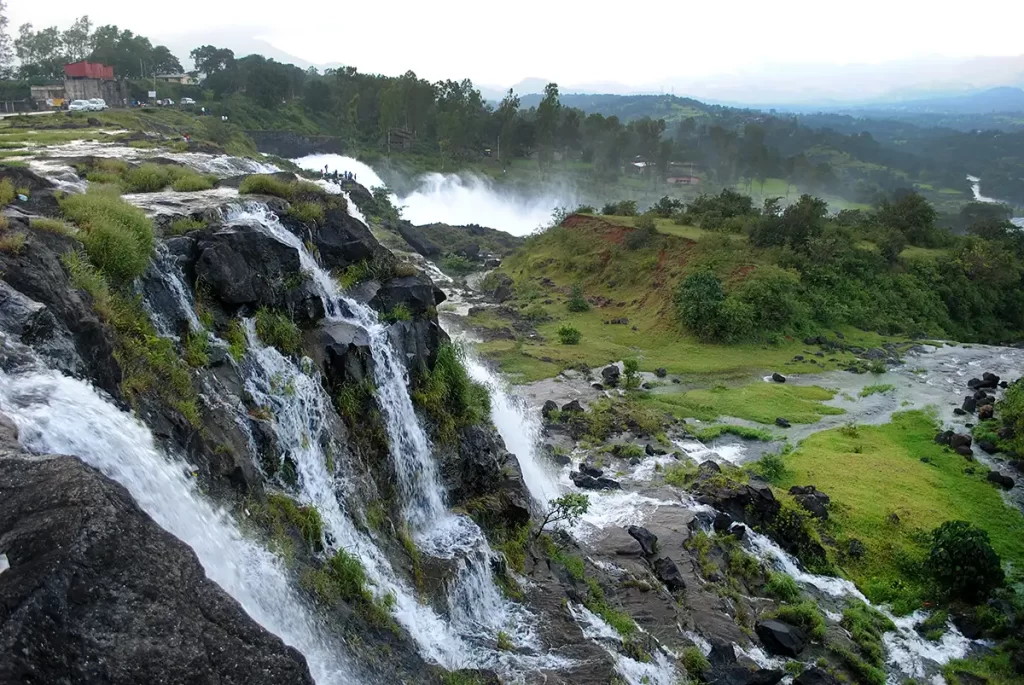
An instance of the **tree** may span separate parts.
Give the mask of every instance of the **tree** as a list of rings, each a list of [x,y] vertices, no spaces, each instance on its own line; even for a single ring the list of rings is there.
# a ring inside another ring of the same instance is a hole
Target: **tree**
[[[67,61],[64,54],[64,48],[61,36],[56,27],[52,27],[36,32],[31,24],[26,23],[19,27],[19,36],[14,42],[14,47],[18,58],[21,63],[19,73],[22,78],[36,78],[51,79],[58,78],[62,73],[63,66]]]
[[[154,74],[181,74],[184,70],[180,62],[177,57],[173,55],[167,47],[161,45],[154,48],[150,56],[151,69]]]
[[[560,522],[565,522],[570,526],[575,525],[578,521],[589,509],[589,497],[581,493],[569,493],[558,498],[549,501],[549,509],[534,534],[533,539],[538,539],[547,526]]]
[[[9,77],[10,72],[13,59],[13,51],[11,39],[7,29],[9,21],[7,14],[6,0],[0,0],[0,77],[5,78]]]
[[[720,279],[712,271],[704,270],[690,275],[680,284],[675,297],[675,304],[681,323],[689,330],[703,340],[714,340],[719,337],[718,322],[726,296]]]
[[[915,191],[909,190],[896,191],[891,199],[882,200],[877,209],[876,220],[880,225],[900,231],[911,245],[930,247],[937,246],[935,224],[937,212],[925,198]]]
[[[992,548],[987,532],[970,523],[963,521],[947,521],[932,532],[932,544],[926,564],[940,589],[951,596],[973,602],[984,601],[993,590],[1003,585],[1005,579],[999,556]]]
[[[206,45],[195,49],[190,52],[190,57],[195,64],[195,69],[206,77],[234,67],[235,58],[232,50],[225,48],[217,48],[211,45]]]
[[[87,15],[83,15],[73,23],[71,27],[64,31],[62,38],[65,55],[69,62],[76,62],[85,59],[92,50],[92,23]]]
[[[550,160],[551,150],[555,142],[562,107],[559,98],[559,92],[557,83],[550,83],[545,86],[544,95],[536,110],[537,134],[538,142],[541,147],[541,157],[545,160]]]
[[[499,130],[498,137],[498,150],[497,155],[499,162],[501,158],[501,141],[506,140],[506,150],[510,146],[512,139],[513,129],[520,105],[520,99],[511,88],[500,103],[496,112]]]

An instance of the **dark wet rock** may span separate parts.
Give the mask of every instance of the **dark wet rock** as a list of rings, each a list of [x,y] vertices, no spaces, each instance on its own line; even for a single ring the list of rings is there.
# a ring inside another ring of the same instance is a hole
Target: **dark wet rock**
[[[978,419],[982,421],[992,419],[994,415],[994,408],[992,404],[986,404],[978,409]]]
[[[318,332],[318,344],[311,347],[314,358],[320,365],[326,379],[332,387],[339,388],[350,383],[356,384],[373,379],[373,360],[368,333],[361,327],[351,323],[337,322]]]
[[[826,337],[818,335],[820,336],[813,336],[805,338],[802,342],[806,345],[825,345],[828,341]]]
[[[676,564],[669,557],[663,557],[654,561],[653,567],[657,576],[666,586],[669,590],[673,592],[686,589],[686,583]]]
[[[561,406],[561,411],[564,413],[583,413],[584,409],[578,400],[575,399]]]
[[[958,454],[968,459],[969,460],[973,460],[973,452],[971,448],[965,445],[961,445],[956,447],[954,451]]]
[[[797,362],[804,361],[805,357],[802,355],[795,355],[792,359],[792,361]]]
[[[707,460],[698,465],[698,475],[703,476],[717,474],[721,474],[721,467],[715,462],[711,460]]]
[[[717,512],[712,525],[715,532],[718,533],[723,533],[728,530],[733,525],[734,521],[733,517],[724,512]]]
[[[989,440],[980,440],[977,442],[978,448],[990,455],[995,454],[999,451],[997,445],[993,442]]]
[[[990,388],[994,389],[1000,384],[1000,377],[997,375],[990,372],[984,372],[982,376],[982,384],[978,387]]]
[[[774,382],[781,383],[785,383],[787,378],[778,372],[774,372],[771,377]]]
[[[486,525],[492,524],[498,527],[519,526],[529,521],[531,500],[516,458],[508,452],[498,432],[490,424],[478,424],[463,428],[457,449],[442,452],[442,475],[450,503],[456,506],[464,506]]]
[[[793,685],[839,685],[840,681],[830,673],[818,667],[811,667],[801,672],[793,681]]]
[[[230,226],[204,233],[196,242],[195,274],[212,296],[228,307],[248,306],[254,308],[264,306],[287,311],[298,321],[315,321],[324,315],[323,304],[316,290],[302,271],[298,250],[286,245],[264,232],[249,226]]]
[[[663,367],[657,367],[654,372],[656,377],[661,378],[665,378],[667,375],[667,370]]]
[[[397,321],[389,325],[387,332],[389,340],[397,357],[411,374],[419,374],[433,367],[437,357],[437,353],[441,346],[450,340],[437,321],[431,318],[420,318],[407,321]]]
[[[494,269],[500,267],[501,263],[501,260],[491,258],[493,259],[488,259],[484,261],[484,269]]]
[[[795,501],[812,515],[819,519],[828,520],[828,507],[830,500],[828,495],[819,491],[812,485],[807,486],[794,486],[790,488],[789,493],[794,496]]]
[[[948,430],[937,433],[934,439],[935,443],[942,445],[949,445],[954,432],[950,430]]]
[[[614,490],[621,489],[621,485],[616,481],[610,478],[604,477],[597,478],[576,472],[571,472],[570,477],[576,486],[584,489],[595,490]]]
[[[0,583],[0,600],[8,610],[0,623],[0,640],[5,646],[5,657],[0,660],[0,682],[67,683],[226,683],[262,685],[313,682],[303,656],[253,621],[236,601],[208,578],[192,550],[151,521],[123,487],[71,457],[32,457],[7,450],[0,454],[0,534],[10,565]]]
[[[743,541],[747,537],[748,529],[745,525],[737,523],[731,527],[728,531],[735,539],[739,541]]]
[[[782,417],[777,417],[775,420],[775,425],[781,428],[790,428],[791,424],[788,420]]]
[[[960,407],[957,407],[953,409],[953,414],[957,416],[963,416],[968,414],[968,412],[964,409]]]
[[[603,368],[601,373],[604,381],[604,385],[608,387],[617,387],[621,373],[619,369],[616,365],[610,365],[604,368]]]
[[[755,629],[756,633],[769,653],[793,658],[798,657],[805,647],[807,640],[806,636],[800,628],[775,619],[757,622]]]
[[[390,261],[394,258],[379,244],[365,224],[350,215],[347,208],[329,206],[325,214],[324,222],[306,226],[307,231],[302,231],[299,238],[309,239],[316,248],[321,264],[329,270],[339,270],[360,262]],[[286,225],[290,225],[290,221],[282,217]]]
[[[863,557],[866,552],[866,548],[863,542],[855,538],[850,538],[846,544],[846,553],[850,558],[857,559]]]
[[[447,299],[444,293],[434,285],[428,276],[422,272],[415,275],[389,279],[381,283],[380,287],[370,301],[369,305],[378,311],[384,313],[390,312],[397,306],[402,305],[415,317],[421,317],[426,315]]]
[[[604,386],[600,383],[595,382],[591,384],[592,388],[599,391],[604,391]]]
[[[557,403],[550,399],[545,401],[540,412],[545,419],[549,419],[555,412],[559,411]]]
[[[999,387],[1003,389],[1005,389],[1009,387],[1009,383],[1008,382],[1003,380],[999,382]]]
[[[584,475],[594,478],[599,478],[605,475],[603,469],[595,467],[582,461],[579,466],[579,472]]]
[[[987,480],[1007,490],[1012,489],[1014,485],[1014,479],[1003,474],[993,470],[988,472],[987,476]]]
[[[643,552],[646,556],[652,556],[657,553],[658,545],[658,537],[643,527],[631,525],[626,529],[628,534],[632,537],[637,540],[641,547]]]
[[[644,446],[645,455],[650,456],[655,456],[661,452],[660,450],[656,450],[652,444],[649,443]]]
[[[960,447],[965,447],[970,448],[972,441],[972,437],[967,434],[954,434],[950,437],[949,446],[955,450]]]

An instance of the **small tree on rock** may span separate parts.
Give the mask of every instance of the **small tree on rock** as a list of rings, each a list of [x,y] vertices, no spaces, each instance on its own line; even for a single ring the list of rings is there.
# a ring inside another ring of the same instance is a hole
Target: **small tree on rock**
[[[538,539],[548,526],[558,522],[567,522],[571,527],[589,510],[589,498],[586,494],[578,493],[569,493],[549,501],[549,509],[534,535],[534,540]]]

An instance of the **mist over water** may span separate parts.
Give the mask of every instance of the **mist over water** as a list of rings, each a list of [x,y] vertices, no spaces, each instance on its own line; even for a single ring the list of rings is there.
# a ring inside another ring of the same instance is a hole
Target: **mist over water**
[[[414,190],[402,196],[393,195],[393,202],[402,209],[403,217],[416,225],[439,223],[454,225],[475,224],[504,231],[517,236],[526,235],[549,223],[554,209],[558,207],[573,207],[579,204],[576,194],[567,188],[559,188],[536,194],[526,194],[505,189],[490,179],[471,174],[454,174],[428,173],[416,178]],[[364,163],[350,157],[332,154],[316,154],[293,160],[300,167],[310,170],[324,170],[325,164],[329,171],[350,172],[355,173],[357,182],[368,188],[384,186],[384,182],[374,170]]]

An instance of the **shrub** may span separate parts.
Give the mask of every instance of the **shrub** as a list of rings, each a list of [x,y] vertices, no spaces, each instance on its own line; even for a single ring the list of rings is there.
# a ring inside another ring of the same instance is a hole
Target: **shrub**
[[[301,201],[292,203],[289,210],[289,215],[293,217],[297,220],[304,223],[323,223],[325,214],[323,205],[319,202],[307,201]]]
[[[30,227],[33,229],[74,237],[77,229],[63,221],[55,219],[43,217],[34,217],[30,219]]]
[[[932,544],[926,564],[940,589],[947,594],[967,601],[976,602],[986,599],[994,589],[1002,586],[1005,580],[999,556],[991,546],[987,532],[972,524],[964,521],[947,521],[932,532]]]
[[[780,600],[791,603],[795,602],[800,598],[801,592],[799,587],[793,578],[787,574],[782,572],[770,572],[766,583],[764,589],[767,594]]]
[[[228,343],[228,352],[235,361],[239,361],[244,355],[247,349],[247,337],[241,321],[236,319],[231,321],[225,334],[225,339]]]
[[[542,304],[538,302],[533,302],[524,312],[524,316],[529,320],[533,322],[541,322],[548,319],[548,312]]]
[[[566,345],[576,345],[580,342],[582,335],[578,329],[568,324],[565,324],[560,327],[557,332],[561,344]]]
[[[305,542],[314,550],[320,547],[323,535],[323,520],[315,507],[306,505],[300,505],[290,498],[284,495],[275,493],[267,496],[267,506],[269,514],[277,521],[294,527]]]
[[[587,301],[584,295],[582,285],[577,283],[572,286],[567,304],[568,311],[576,313],[589,311],[590,305]]]
[[[115,281],[128,282],[142,275],[149,264],[153,249],[153,224],[142,210],[134,207],[111,193],[91,192],[69,195],[61,201],[61,208],[65,216],[85,232],[82,238],[89,258],[101,271]]]
[[[691,682],[703,679],[702,672],[710,668],[710,663],[698,646],[691,646],[684,649],[681,660],[685,668],[687,673],[691,677]]]
[[[820,640],[825,637],[826,627],[824,618],[816,605],[808,600],[797,604],[790,604],[781,606],[773,613],[774,617],[801,628],[813,640]]]
[[[628,249],[633,250],[641,249],[650,245],[656,237],[657,233],[654,217],[650,214],[644,214],[637,218],[635,222],[635,229],[626,236],[625,242]]]
[[[157,192],[162,190],[170,184],[172,175],[171,168],[165,165],[146,163],[126,171],[121,179],[122,187],[126,193],[138,193]]]
[[[678,287],[675,297],[675,305],[678,316],[683,326],[703,340],[713,341],[722,338],[722,310],[725,299],[725,293],[721,281],[713,272],[705,270],[689,275]]]
[[[753,468],[757,473],[770,483],[778,483],[783,480],[787,472],[783,455],[779,453],[770,452],[763,455],[756,463]]]
[[[461,348],[448,344],[440,346],[433,369],[421,374],[413,398],[436,421],[438,434],[443,442],[452,443],[457,439],[457,429],[486,420],[490,413],[490,396],[486,387],[471,380],[463,362],[464,353]]]
[[[3,178],[0,182],[0,207],[9,205],[13,202],[16,196],[16,190],[12,181],[10,178]]]
[[[207,223],[205,220],[188,217],[180,217],[171,221],[166,232],[171,235],[183,235],[192,231],[206,229]]]
[[[463,276],[470,273],[474,270],[474,266],[472,262],[463,256],[455,254],[448,254],[442,259],[441,266],[442,270],[450,274],[458,276]]]
[[[0,235],[0,252],[12,255],[16,255],[20,253],[24,246],[26,240],[26,236],[23,232],[17,231],[15,232],[10,232]]]
[[[285,314],[263,307],[258,310],[256,316],[256,332],[263,343],[274,347],[284,354],[289,355],[298,355],[301,349],[301,333],[297,325]]]
[[[184,170],[184,172],[178,174],[176,179],[171,184],[172,189],[177,192],[193,192],[209,190],[213,188],[216,178],[212,176],[198,174],[190,170]]]
[[[640,384],[639,367],[639,361],[635,358],[628,358],[624,360],[625,389],[629,390],[638,388]]]
[[[269,195],[289,199],[292,197],[292,187],[289,182],[271,175],[255,174],[246,177],[239,185],[239,194],[252,194]]]
[[[411,312],[407,306],[403,303],[399,303],[383,316],[384,320],[390,323],[401,321],[410,321],[413,317]]]
[[[183,343],[184,345],[183,356],[186,362],[193,367],[206,367],[209,363],[209,337],[205,331],[190,331],[185,337]]]

